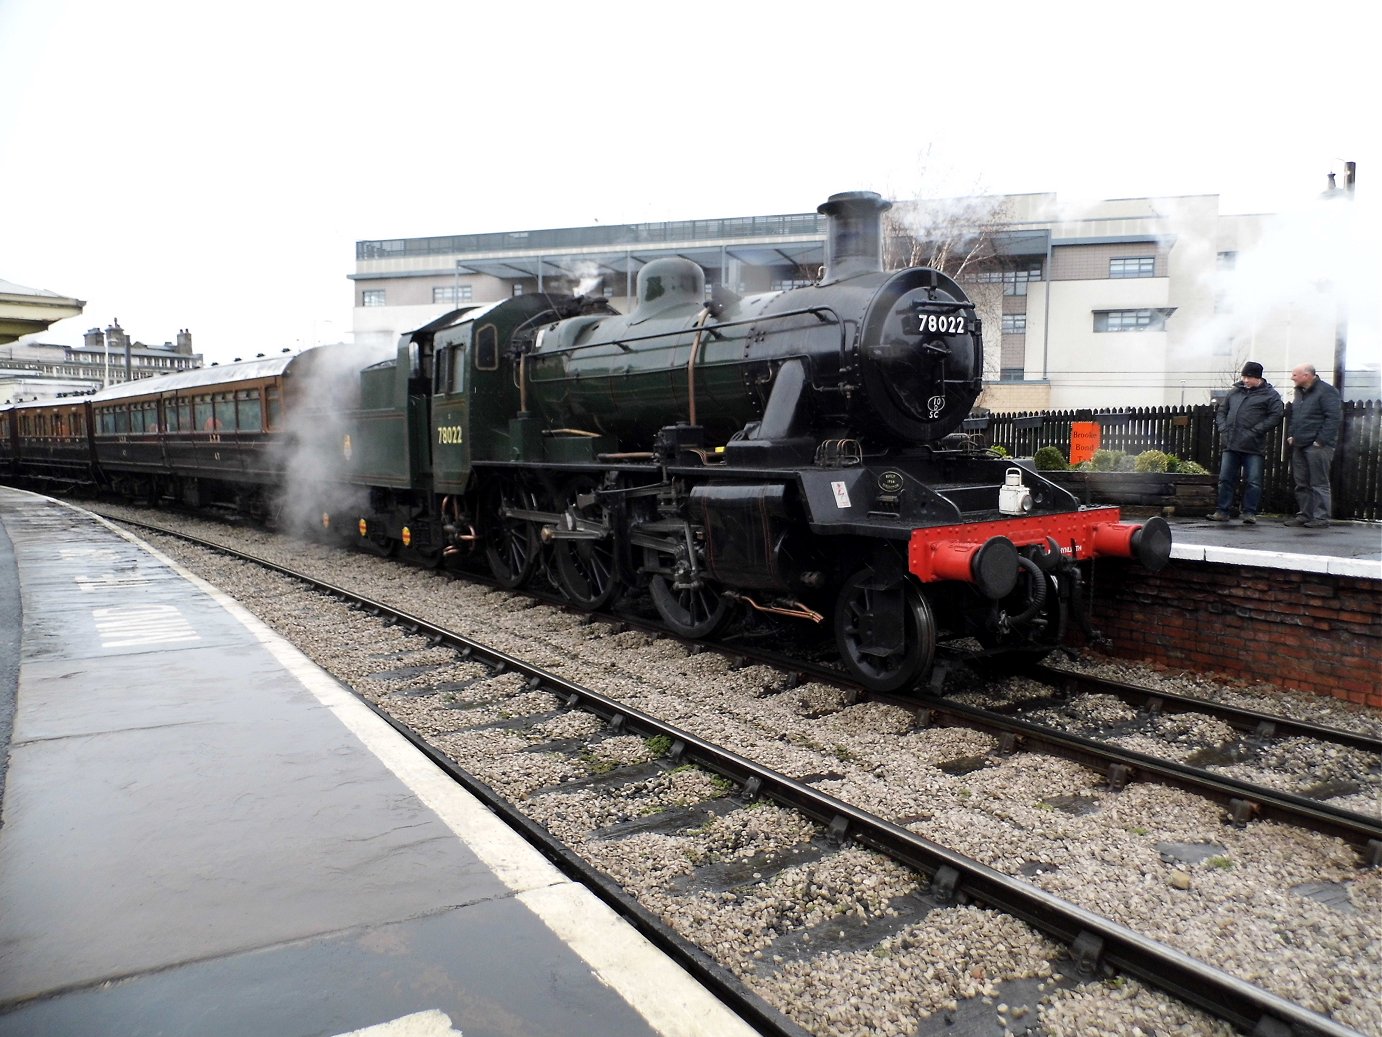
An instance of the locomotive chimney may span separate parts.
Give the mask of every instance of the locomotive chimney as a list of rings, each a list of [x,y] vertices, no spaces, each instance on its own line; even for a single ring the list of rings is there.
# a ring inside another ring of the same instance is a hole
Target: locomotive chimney
[[[825,250],[825,269],[822,279],[824,283],[882,270],[882,214],[893,206],[875,192],[859,191],[834,194],[816,210],[829,218]]]

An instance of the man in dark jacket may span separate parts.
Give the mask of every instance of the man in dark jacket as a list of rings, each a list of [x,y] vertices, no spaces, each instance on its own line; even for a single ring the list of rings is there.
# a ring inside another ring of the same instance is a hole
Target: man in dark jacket
[[[1263,366],[1255,362],[1248,362],[1243,366],[1240,379],[1220,402],[1216,412],[1216,424],[1223,449],[1216,510],[1209,519],[1228,522],[1241,471],[1244,482],[1241,513],[1244,524],[1254,524],[1261,499],[1267,434],[1281,421],[1284,405],[1280,395],[1271,384],[1263,379]]]
[[[1342,406],[1339,391],[1319,378],[1313,365],[1303,364],[1293,369],[1291,377],[1296,387],[1287,442],[1292,448],[1292,470],[1298,507],[1298,514],[1286,520],[1285,525],[1325,528],[1329,526],[1332,505],[1330,479],[1330,469],[1342,422]]]

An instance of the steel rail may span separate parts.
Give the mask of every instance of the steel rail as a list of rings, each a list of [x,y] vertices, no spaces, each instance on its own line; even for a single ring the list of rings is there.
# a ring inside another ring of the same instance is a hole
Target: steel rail
[[[1276,821],[1329,835],[1350,843],[1362,854],[1368,867],[1382,865],[1382,822],[1314,800],[1204,771],[1198,768],[1056,730],[976,707],[940,700],[931,702],[877,695],[872,698],[913,711],[921,725],[957,726],[984,731],[1000,739],[1000,752],[1009,753],[1019,748],[1035,749],[1105,771],[1111,787],[1116,789],[1134,780],[1150,780],[1202,795],[1228,807],[1229,820],[1239,826],[1251,819]]]
[[[1334,728],[1191,696],[1168,692],[1083,673],[1043,665],[1023,674],[1064,693],[1082,692],[1112,695],[1149,713],[1201,713],[1215,717],[1257,738],[1301,737],[1333,743],[1382,756],[1382,737]]]
[[[486,645],[354,592],[217,544],[173,533],[196,544],[258,564],[352,603],[411,632],[457,649],[463,657],[485,660],[495,674],[513,671],[527,676],[529,689],[550,691],[571,708],[578,706],[604,719],[610,731],[631,731],[647,737],[663,736],[671,740],[669,759],[694,762],[738,784],[745,800],[764,797],[789,806],[825,826],[828,837],[839,842],[849,839],[870,847],[926,875],[938,901],[988,905],[1020,919],[1069,948],[1079,972],[1092,977],[1109,968],[1119,970],[1254,1035],[1298,1034],[1326,1037],[1359,1037],[1359,1032],[1260,987],[929,840],[891,822],[647,714]]]

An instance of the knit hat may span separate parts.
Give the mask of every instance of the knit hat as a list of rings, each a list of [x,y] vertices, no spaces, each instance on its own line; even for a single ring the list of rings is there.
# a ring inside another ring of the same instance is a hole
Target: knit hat
[[[1263,374],[1263,366],[1259,362],[1246,362],[1240,374],[1244,377],[1262,378]]]

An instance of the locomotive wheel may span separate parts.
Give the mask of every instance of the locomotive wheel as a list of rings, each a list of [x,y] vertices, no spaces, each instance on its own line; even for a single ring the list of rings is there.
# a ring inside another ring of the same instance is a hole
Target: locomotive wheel
[[[650,576],[649,591],[659,615],[673,632],[688,639],[698,639],[711,636],[723,626],[730,614],[730,601],[716,589],[704,583],[697,589],[679,589],[674,587],[672,579],[656,571]],[[668,568],[670,555],[645,548],[645,563],[651,569]]]
[[[537,533],[531,523],[504,515],[504,509],[528,507],[527,495],[517,483],[506,481],[493,483],[486,489],[481,511],[482,533],[487,561],[497,582],[506,589],[514,589],[520,586],[532,575],[539,558],[539,543]]]
[[[441,565],[443,558],[442,548],[433,548],[421,549],[413,547],[403,548],[402,557],[409,563],[425,569],[436,569]]]
[[[611,600],[619,586],[615,576],[615,540],[612,532],[604,538],[599,540],[588,539],[554,540],[552,545],[556,580],[564,596],[575,606],[588,611],[600,608]],[[596,501],[583,508],[576,502],[580,495],[592,493],[596,486],[595,480],[588,476],[578,476],[568,483],[563,494],[565,515],[576,515],[589,522],[608,524],[607,510]]]
[[[392,557],[395,553],[398,545],[396,541],[382,534],[378,535],[372,533],[364,538],[357,538],[357,545],[369,553],[386,558]]]
[[[903,638],[901,648],[887,651],[875,646],[875,609],[897,606],[884,600],[884,595],[893,596],[897,588],[881,586],[879,575],[867,567],[854,574],[844,585],[838,599],[835,618],[836,641],[842,659],[852,674],[871,691],[885,693],[910,689],[930,671],[934,660],[936,641],[935,623],[929,603],[909,581],[901,580]]]

